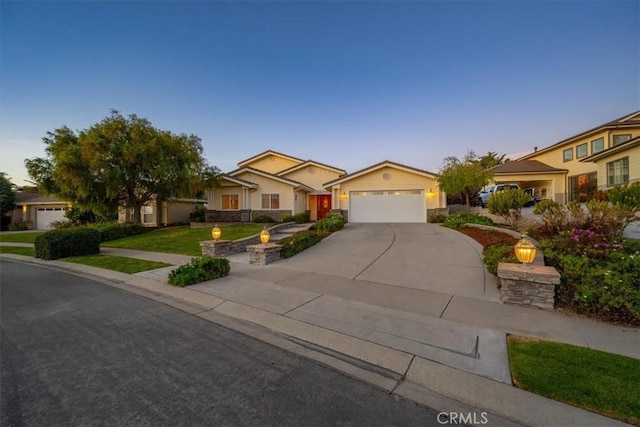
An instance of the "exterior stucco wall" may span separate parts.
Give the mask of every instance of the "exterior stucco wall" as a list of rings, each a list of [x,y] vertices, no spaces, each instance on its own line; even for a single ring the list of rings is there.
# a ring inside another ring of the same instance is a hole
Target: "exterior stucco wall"
[[[607,157],[597,161],[595,164],[597,166],[598,180],[598,189],[603,190],[608,189],[612,187],[607,186],[607,173],[606,164],[627,157],[629,158],[629,182],[640,181],[640,146],[636,146],[624,151]]]
[[[306,211],[307,209],[307,192],[300,190],[299,191],[295,191],[294,196],[294,205],[293,214],[302,213]]]
[[[242,166],[249,167],[260,170],[275,174],[279,172],[292,167],[301,163],[300,161],[296,161],[284,158],[274,155],[268,155],[268,156],[255,160]]]
[[[262,209],[261,194],[274,193],[279,194],[279,208],[275,210],[285,210],[292,211],[294,207],[293,204],[294,197],[293,196],[294,191],[292,186],[251,172],[245,172],[236,177],[256,184],[258,184],[258,188],[250,192],[250,208],[254,210],[269,211],[266,209]]]
[[[177,222],[190,222],[190,214],[196,210],[196,206],[203,206],[203,203],[195,202],[169,201],[163,203],[161,222],[169,224]]]
[[[300,182],[316,190],[320,191],[324,190],[323,184],[336,179],[341,175],[328,169],[313,165],[309,165],[287,174],[283,175],[283,177]]]

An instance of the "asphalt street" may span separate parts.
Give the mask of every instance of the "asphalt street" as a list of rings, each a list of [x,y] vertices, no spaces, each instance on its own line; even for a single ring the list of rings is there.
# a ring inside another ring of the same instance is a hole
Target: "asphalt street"
[[[364,425],[439,426],[437,411],[414,404],[342,375],[314,362],[154,301],[88,279],[41,267],[2,260],[0,266],[1,304],[1,405],[0,424],[4,426],[35,425],[199,425],[296,426]]]

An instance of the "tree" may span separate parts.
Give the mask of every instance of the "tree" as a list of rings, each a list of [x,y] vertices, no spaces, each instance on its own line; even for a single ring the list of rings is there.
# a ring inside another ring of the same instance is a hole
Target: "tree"
[[[444,192],[452,194],[460,194],[465,198],[467,210],[470,211],[470,198],[475,196],[490,180],[492,176],[491,172],[483,167],[473,151],[468,151],[464,158],[461,160],[456,157],[447,157],[444,161],[444,166],[437,181]]]
[[[509,160],[504,158],[507,156],[505,154],[499,155],[495,152],[488,152],[488,153],[479,158],[478,161],[485,169],[490,169]]]
[[[150,200],[192,195],[198,191],[218,173],[217,168],[206,164],[200,139],[196,135],[176,134],[155,128],[149,121],[134,114],[125,117],[116,110],[111,110],[110,115],[90,128],[76,132],[65,126],[47,134],[43,139],[46,146],[47,157],[24,160],[28,173],[35,182],[48,193],[53,193],[86,209],[91,209],[100,214],[108,214],[120,205],[133,209],[135,223],[141,223],[141,207]]]
[[[13,210],[15,204],[16,194],[15,195],[14,187],[6,173],[0,171],[0,216],[4,217],[5,213]]]

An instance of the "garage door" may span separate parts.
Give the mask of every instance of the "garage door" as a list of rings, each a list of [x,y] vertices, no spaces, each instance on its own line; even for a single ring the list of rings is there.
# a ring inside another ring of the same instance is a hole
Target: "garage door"
[[[426,210],[425,199],[423,190],[397,190],[395,191],[355,191],[350,193],[349,222],[426,222]]]
[[[40,230],[47,229],[51,228],[51,223],[57,221],[61,221],[65,220],[64,216],[65,210],[64,208],[38,208],[36,218],[36,229]]]

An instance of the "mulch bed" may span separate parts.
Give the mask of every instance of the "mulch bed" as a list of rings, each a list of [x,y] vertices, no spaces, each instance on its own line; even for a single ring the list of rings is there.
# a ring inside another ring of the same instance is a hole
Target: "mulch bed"
[[[470,227],[467,227],[456,230],[472,238],[481,244],[484,249],[493,246],[505,245],[514,246],[519,240],[510,235],[496,231],[491,231]]]

